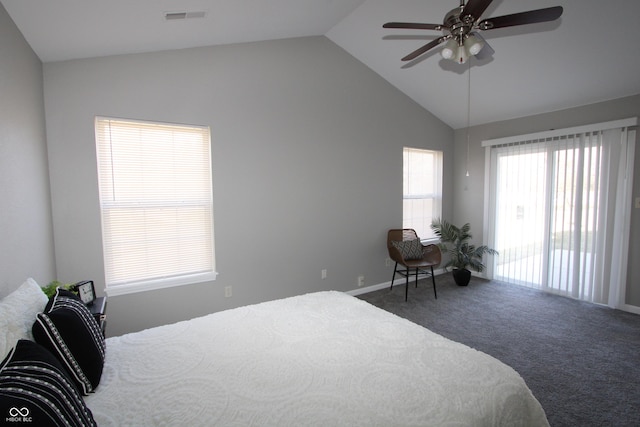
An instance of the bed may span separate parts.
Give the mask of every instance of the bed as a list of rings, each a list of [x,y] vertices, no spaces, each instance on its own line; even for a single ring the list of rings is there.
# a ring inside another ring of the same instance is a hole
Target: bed
[[[99,426],[214,426],[501,426],[548,426],[544,411],[523,380],[513,369],[488,355],[447,339],[411,322],[341,292],[330,291],[308,294],[229,310],[182,322],[106,339],[106,352],[99,385],[83,399]]]

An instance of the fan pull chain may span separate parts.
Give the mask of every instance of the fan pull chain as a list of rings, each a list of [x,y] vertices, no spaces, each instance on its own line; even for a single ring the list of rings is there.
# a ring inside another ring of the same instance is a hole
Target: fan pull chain
[[[468,99],[467,106],[467,127],[466,131],[467,147],[467,158],[466,162],[467,168],[466,173],[466,177],[470,177],[469,170],[470,148],[470,133],[469,129],[470,125],[471,103],[471,57],[468,63],[468,94],[467,101]]]

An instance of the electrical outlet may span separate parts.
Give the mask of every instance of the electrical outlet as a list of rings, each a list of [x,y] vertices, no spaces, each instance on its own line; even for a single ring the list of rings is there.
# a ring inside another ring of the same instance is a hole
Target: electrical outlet
[[[385,265],[386,267],[390,267],[391,265],[391,261],[392,261],[388,256],[385,260]]]
[[[232,297],[232,286],[226,286],[224,289],[225,293],[225,297],[227,298]]]
[[[640,209],[640,197],[636,197],[635,200],[635,207],[636,209]]]
[[[358,275],[358,287],[360,287],[364,286],[364,275],[360,275],[359,277]]]
[[[327,278],[327,271],[326,269],[322,269],[321,272],[321,279],[323,279],[323,280]]]

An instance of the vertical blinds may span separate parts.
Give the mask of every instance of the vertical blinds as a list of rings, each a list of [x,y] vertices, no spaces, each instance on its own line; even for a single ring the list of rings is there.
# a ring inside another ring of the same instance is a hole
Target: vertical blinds
[[[618,121],[489,141],[482,144],[490,148],[490,220],[489,244],[500,252],[493,267],[493,277],[500,280],[541,289],[585,300],[617,307],[624,302],[630,223],[630,206],[635,146],[635,130],[627,129],[637,124],[636,118]]]
[[[210,142],[209,127],[167,124],[97,117],[95,122],[105,270],[107,288],[214,272],[213,207]]]

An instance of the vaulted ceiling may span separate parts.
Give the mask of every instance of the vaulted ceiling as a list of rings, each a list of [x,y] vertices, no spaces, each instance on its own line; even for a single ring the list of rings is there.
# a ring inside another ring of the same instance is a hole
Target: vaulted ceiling
[[[637,21],[640,11],[640,1],[633,0],[494,0],[482,16],[489,17],[560,5],[565,9],[561,19],[553,22],[486,31],[482,34],[494,52],[481,61],[474,59],[463,65],[442,59],[437,48],[409,63],[402,63],[399,59],[441,34],[437,31],[383,29],[382,24],[389,21],[440,23],[447,12],[460,4],[458,0],[122,0],[97,1],[75,0],[0,0],[33,49],[43,62],[183,48],[319,35],[326,36],[453,128],[467,126],[467,98],[471,98],[470,121],[473,125],[568,108],[640,93],[640,38]],[[188,19],[165,19],[165,13],[187,12]]]

